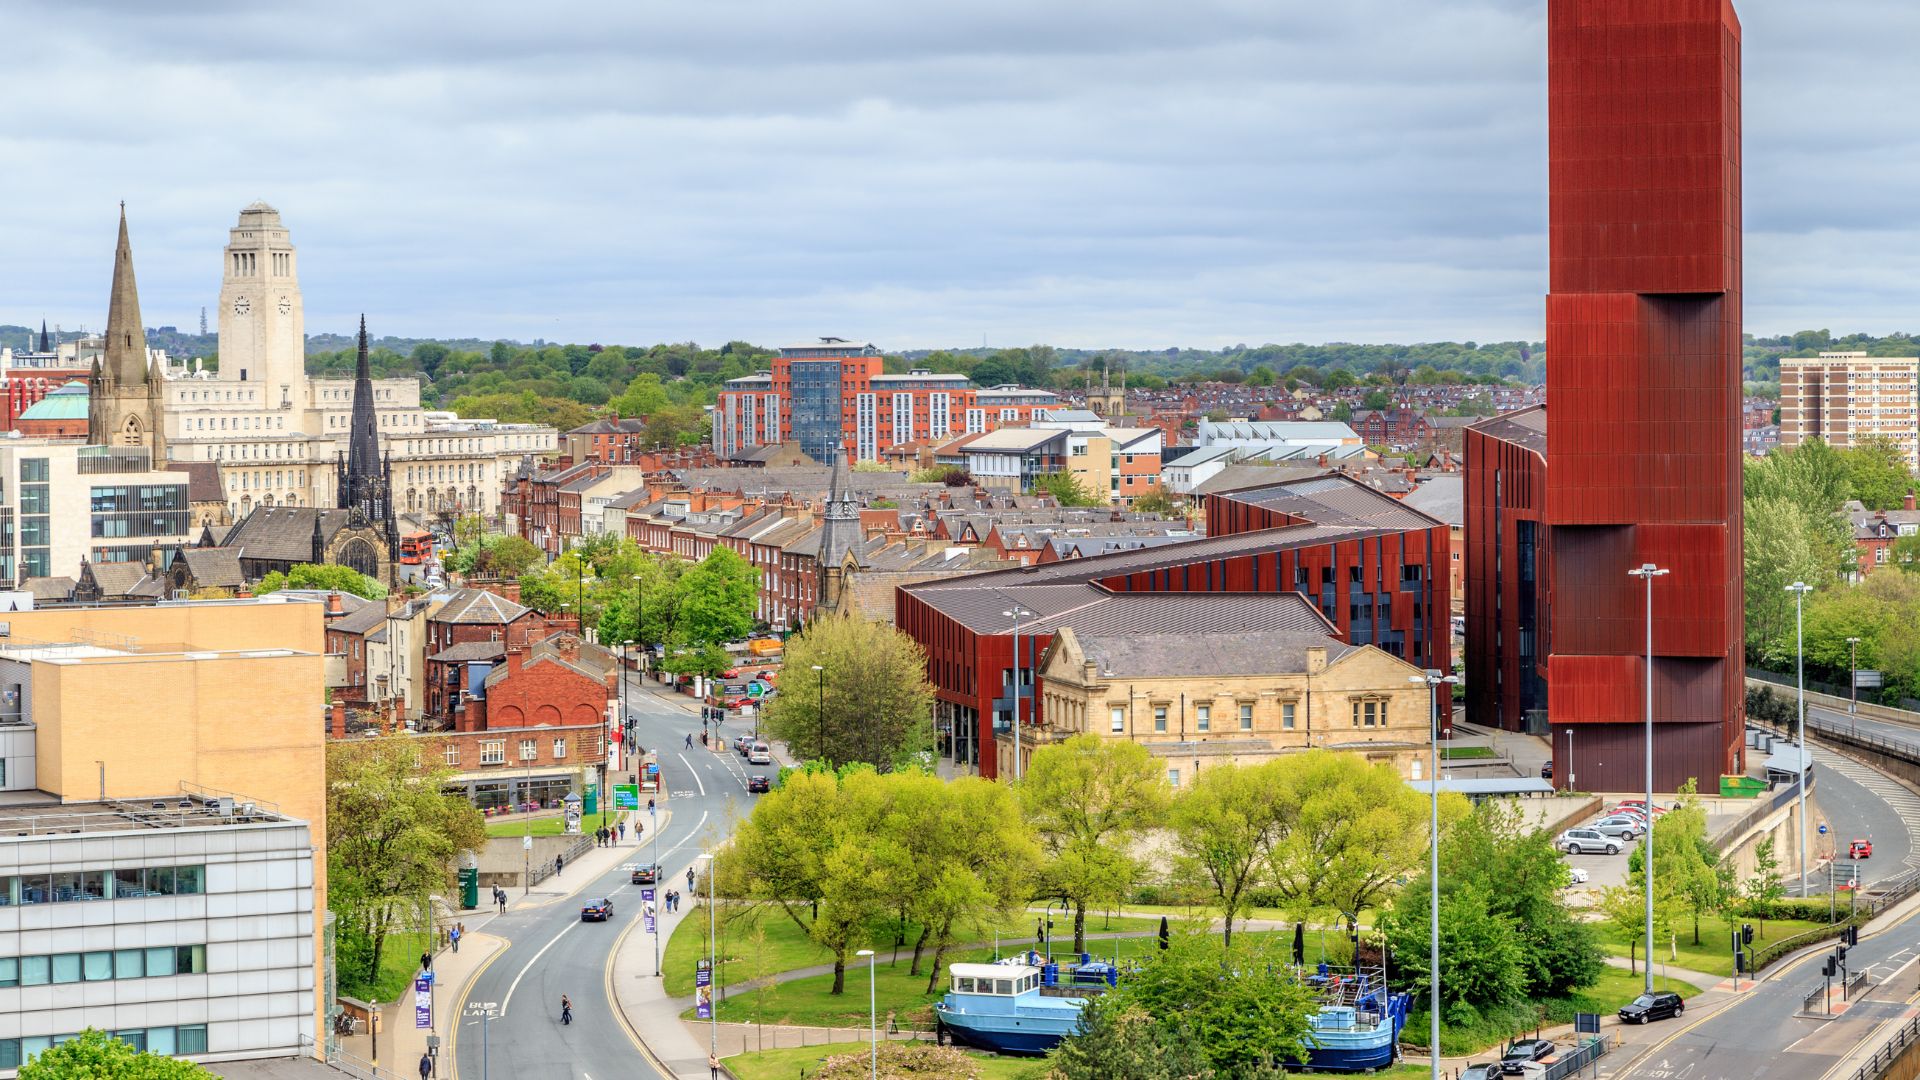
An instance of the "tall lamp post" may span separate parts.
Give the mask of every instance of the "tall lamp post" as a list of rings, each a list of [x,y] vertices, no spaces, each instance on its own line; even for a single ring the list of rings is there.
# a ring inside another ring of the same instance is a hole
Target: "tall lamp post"
[[[1430,966],[1429,971],[1430,993],[1430,1055],[1432,1080],[1440,1080],[1440,988],[1439,927],[1438,793],[1440,778],[1438,766],[1439,725],[1438,720],[1438,686],[1458,683],[1457,676],[1443,675],[1438,669],[1428,669],[1423,675],[1409,677],[1411,683],[1428,685],[1430,701],[1430,781],[1431,796],[1430,819]]]
[[[1806,876],[1808,853],[1805,796],[1806,774],[1808,770],[1804,731],[1805,711],[1804,646],[1803,604],[1805,595],[1813,590],[1813,586],[1796,580],[1784,589],[1794,594],[1796,609],[1796,661],[1798,692],[1797,714],[1798,720],[1797,755],[1796,765],[1797,809],[1800,820],[1798,834],[1799,896],[1805,898],[1807,894]]]
[[[826,763],[826,720],[824,712],[824,665],[815,664],[810,667],[816,674],[818,689],[818,706],[817,721],[819,729],[819,757],[824,767]]]
[[[875,970],[876,954],[874,950],[864,949],[857,951],[856,956],[869,958],[870,981],[870,1080],[877,1080],[877,975]]]
[[[1016,605],[1002,613],[1004,617],[1013,620],[1012,642],[1013,654],[1012,677],[1013,719],[1012,723],[1014,779],[1020,781],[1022,773],[1022,760],[1021,670],[1019,645],[1020,641],[1020,620],[1024,617],[1033,617],[1033,613]]]
[[[631,767],[632,745],[632,725],[627,698],[627,686],[628,678],[626,658],[629,650],[635,643],[632,639],[621,642],[620,692],[621,712],[619,725],[621,733],[621,745],[623,753],[622,767]]]
[[[645,666],[647,653],[644,630],[644,580],[643,575],[635,574],[631,577],[636,583],[636,601],[634,634],[635,640],[641,647],[642,665],[643,671]]]
[[[1644,688],[1645,731],[1644,736],[1644,756],[1647,820],[1646,844],[1644,849],[1643,866],[1646,887],[1645,906],[1646,938],[1645,992],[1651,994],[1654,990],[1651,958],[1654,946],[1654,875],[1653,858],[1654,852],[1653,737],[1653,642],[1652,585],[1655,578],[1668,574],[1671,570],[1646,563],[1627,573],[1644,581],[1646,593],[1646,622]]]
[[[1858,636],[1851,636],[1845,639],[1850,647],[1850,714],[1857,714],[1857,696],[1858,682],[1857,647],[1861,640]],[[1857,729],[1857,720],[1850,722],[1850,730]]]
[[[699,859],[707,862],[706,872],[709,895],[709,955],[708,960],[710,976],[714,983],[718,982],[717,959],[717,919],[715,899],[716,857],[712,852],[700,854]],[[717,999],[710,1004],[710,1056],[717,1058]],[[714,987],[710,984],[710,994]]]

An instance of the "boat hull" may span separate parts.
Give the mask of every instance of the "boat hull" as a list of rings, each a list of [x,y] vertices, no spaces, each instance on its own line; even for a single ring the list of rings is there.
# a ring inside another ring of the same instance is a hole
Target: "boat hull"
[[[1073,1025],[1006,1016],[961,1014],[939,1016],[940,1022],[947,1035],[955,1042],[994,1053],[1013,1056],[1043,1056],[1055,1048],[1072,1030]]]

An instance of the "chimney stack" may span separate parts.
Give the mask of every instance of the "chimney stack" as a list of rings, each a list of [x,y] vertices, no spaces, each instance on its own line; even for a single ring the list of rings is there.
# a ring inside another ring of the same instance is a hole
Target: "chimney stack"
[[[1903,499],[1903,509],[1907,511],[1914,511],[1916,508],[1916,494],[1910,489],[1905,495]]]

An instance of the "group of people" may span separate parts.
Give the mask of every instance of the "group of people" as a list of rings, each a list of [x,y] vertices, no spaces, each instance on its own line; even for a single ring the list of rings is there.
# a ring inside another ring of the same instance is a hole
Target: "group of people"
[[[670,913],[678,911],[681,899],[681,895],[677,890],[669,889],[663,895],[665,910]]]
[[[600,826],[595,833],[596,847],[607,847],[617,843],[624,842],[626,835],[626,823],[622,821],[612,826]],[[636,839],[639,834],[639,828],[636,824],[635,833]]]

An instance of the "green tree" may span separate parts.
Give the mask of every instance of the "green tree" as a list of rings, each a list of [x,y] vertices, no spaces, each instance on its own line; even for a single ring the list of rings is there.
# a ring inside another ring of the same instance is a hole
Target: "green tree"
[[[1168,819],[1179,854],[1176,869],[1181,877],[1202,880],[1215,897],[1224,922],[1223,944],[1230,949],[1235,921],[1249,905],[1249,894],[1265,876],[1272,848],[1286,827],[1280,816],[1281,760],[1254,766],[1221,765],[1197,773],[1191,786],[1174,799]]]
[[[1832,509],[1823,509],[1776,494],[1746,499],[1744,527],[1744,568],[1747,647],[1749,654],[1778,664],[1793,651],[1794,601],[1785,588],[1790,582],[1801,581],[1822,589],[1836,580],[1838,569],[1852,547]]]
[[[617,645],[626,640],[649,646],[666,641],[674,624],[679,591],[677,582],[689,565],[685,560],[669,557],[657,557],[636,550],[637,557],[620,556],[610,560],[600,579],[605,590],[598,627],[601,642]]]
[[[1520,929],[1511,917],[1495,911],[1495,898],[1478,885],[1464,885],[1442,893],[1440,916],[1441,995],[1443,1014],[1460,1002],[1481,1010],[1524,1000],[1527,990],[1526,964],[1520,941]],[[1430,900],[1409,889],[1406,903],[1396,905],[1384,920],[1398,975],[1407,981],[1417,1003],[1430,1001]]]
[[[1109,743],[1092,734],[1083,734],[1035,751],[1018,791],[1023,813],[1037,832],[1046,860],[1041,876],[1041,895],[1064,898],[1074,909],[1074,951],[1084,950],[1086,909],[1095,902],[1122,898],[1139,873],[1140,863],[1131,849],[1147,829],[1157,825],[1170,797],[1160,764],[1139,743]]]
[[[1170,517],[1177,515],[1181,509],[1175,498],[1163,486],[1156,484],[1145,493],[1135,498],[1130,509],[1143,513],[1155,513]]]
[[[458,545],[441,559],[443,567],[451,573],[519,577],[544,559],[544,553],[530,542],[516,535],[486,534],[470,540],[457,531]]]
[[[659,375],[653,372],[642,372],[634,377],[622,393],[608,403],[611,410],[622,417],[647,417],[668,405],[670,399]]]
[[[887,772],[914,759],[931,745],[931,711],[935,692],[926,677],[925,654],[914,640],[890,625],[858,618],[828,615],[816,619],[786,642],[781,692],[765,705],[764,728],[801,755],[823,753],[830,764],[861,761]]]
[[[1385,389],[1375,389],[1368,392],[1362,399],[1362,407],[1371,410],[1384,410],[1392,407],[1392,397]]]
[[[1216,1075],[1191,1034],[1172,1023],[1158,1020],[1139,1006],[1123,1003],[1110,994],[1092,997],[1081,1012],[1076,1029],[1049,1058],[1049,1080],[1214,1080]]]
[[[1760,922],[1759,935],[1764,940],[1766,919],[1770,917],[1775,906],[1786,893],[1774,838],[1770,836],[1756,845],[1754,857],[1754,873],[1740,885],[1740,899],[1744,913]]]
[[[699,405],[687,404],[660,407],[649,413],[642,434],[643,440],[650,445],[669,447],[698,445],[710,432],[710,423],[703,409]]]
[[[1358,382],[1352,372],[1342,369],[1336,369],[1327,372],[1317,384],[1321,389],[1329,391],[1337,391],[1354,388]]]
[[[1275,385],[1277,377],[1273,370],[1265,365],[1258,365],[1247,376],[1246,385],[1256,387],[1269,387]]]
[[[346,566],[327,564],[295,564],[287,572],[269,571],[254,588],[255,595],[263,595],[287,589],[340,591],[372,600],[386,599],[388,589],[377,581]]]
[[[462,797],[445,791],[453,770],[444,764],[436,741],[405,735],[327,745],[328,905],[338,920],[338,965],[342,991],[360,993],[373,984],[390,933],[430,927],[434,895],[450,895],[455,885],[455,862],[462,853],[476,851],[486,842],[483,817]]]
[[[1107,994],[1114,1009],[1138,1008],[1163,1021],[1176,1019],[1208,1061],[1225,1075],[1242,1077],[1252,1067],[1286,1060],[1305,1061],[1311,1018],[1318,1011],[1317,993],[1289,975],[1287,946],[1276,936],[1245,939],[1232,957],[1205,926],[1190,926],[1171,936],[1168,949],[1153,952],[1141,967]]]
[[[543,613],[556,616],[563,613],[580,617],[583,625],[596,625],[600,617],[599,582],[588,559],[579,550],[568,550],[547,565],[526,571],[519,578],[520,602]]]
[[[1407,786],[1390,763],[1369,764],[1362,756],[1321,749],[1280,759],[1274,778],[1284,828],[1272,846],[1269,864],[1276,891],[1296,917],[1326,911],[1356,922],[1360,913],[1388,898],[1396,880],[1416,869],[1427,850],[1429,799]],[[1457,804],[1447,800],[1442,809],[1457,814]]]
[[[1871,436],[1841,453],[1845,466],[1851,497],[1858,500],[1869,510],[1898,509],[1904,498],[1914,487],[1914,479],[1907,467],[1904,452],[1890,439],[1884,436]]]
[[[1059,472],[1034,476],[1032,483],[1032,493],[1038,495],[1051,495],[1057,504],[1063,507],[1090,507],[1107,505],[1105,500],[1088,491],[1079,478],[1069,473]]]
[[[759,586],[759,571],[729,547],[717,545],[705,559],[681,572],[675,584],[669,642],[679,651],[677,656],[670,655],[667,669],[681,673],[714,676],[731,665],[720,645],[746,637],[753,629]]]
[[[140,1050],[97,1029],[89,1028],[77,1036],[34,1055],[32,1059],[21,1066],[17,1075],[22,1080],[196,1080],[200,1078],[215,1080],[217,1075],[194,1063],[151,1052]]]

